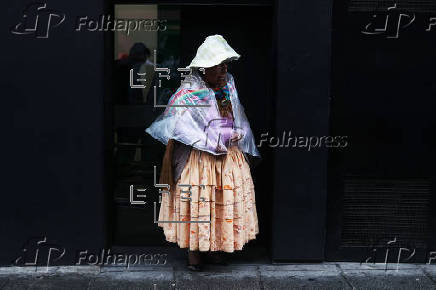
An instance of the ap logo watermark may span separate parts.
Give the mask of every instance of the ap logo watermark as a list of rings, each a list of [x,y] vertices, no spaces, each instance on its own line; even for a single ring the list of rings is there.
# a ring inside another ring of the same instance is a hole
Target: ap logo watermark
[[[23,11],[22,18],[20,22],[11,28],[11,33],[18,35],[32,35],[37,38],[48,38],[50,30],[58,26],[64,22],[65,18],[65,14],[55,10],[47,8],[47,3],[34,2],[29,4]]]
[[[48,267],[53,263],[61,259],[65,255],[66,249],[61,246],[47,241],[47,237],[46,236],[38,238],[29,238],[23,246],[21,250],[21,255],[11,263],[15,266],[46,266],[48,271]]]
[[[387,12],[382,15],[373,14],[373,21],[369,22],[364,28],[361,32],[368,35],[386,35],[386,38],[399,38],[400,30],[405,28],[409,26],[414,22],[416,17],[414,13],[410,14],[398,11],[397,4],[395,4],[392,6],[387,8]]]

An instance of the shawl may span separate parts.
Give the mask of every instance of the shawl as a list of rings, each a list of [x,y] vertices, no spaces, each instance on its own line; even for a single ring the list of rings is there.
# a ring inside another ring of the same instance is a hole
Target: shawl
[[[154,138],[167,145],[169,140],[173,139],[197,149],[216,155],[226,154],[229,144],[225,144],[221,135],[224,119],[220,116],[217,102],[213,89],[209,88],[200,76],[198,71],[194,71],[192,74],[185,78],[181,85],[170,98],[164,111],[145,131]],[[253,135],[242,105],[239,100],[233,76],[227,72],[227,85],[232,106],[234,120],[233,125],[233,130],[240,134],[241,138],[235,142],[241,151],[251,155],[261,157],[257,149]],[[216,150],[219,145],[220,150]]]

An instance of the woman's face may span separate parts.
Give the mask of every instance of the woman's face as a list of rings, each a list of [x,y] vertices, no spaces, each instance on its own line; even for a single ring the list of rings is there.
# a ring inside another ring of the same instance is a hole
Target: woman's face
[[[220,64],[209,68],[205,68],[205,73],[203,77],[204,79],[211,87],[216,88],[224,87],[226,84],[227,64],[225,61]]]

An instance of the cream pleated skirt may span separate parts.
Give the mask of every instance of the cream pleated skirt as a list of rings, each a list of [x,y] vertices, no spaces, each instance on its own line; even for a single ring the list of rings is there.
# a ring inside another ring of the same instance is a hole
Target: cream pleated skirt
[[[228,154],[217,156],[193,148],[187,162],[175,187],[170,190],[171,194],[163,193],[159,215],[159,222],[158,226],[162,227],[167,241],[176,243],[182,248],[189,248],[189,250],[234,252],[236,250],[241,250],[248,241],[255,239],[259,231],[255,200],[254,186],[249,167],[243,154],[236,145],[228,149]]]

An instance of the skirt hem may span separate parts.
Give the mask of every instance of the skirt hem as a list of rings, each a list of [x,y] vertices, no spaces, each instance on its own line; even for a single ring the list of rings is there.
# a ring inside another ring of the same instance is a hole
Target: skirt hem
[[[244,249],[245,245],[249,243],[251,241],[255,240],[257,235],[259,234],[259,231],[257,231],[254,235],[254,236],[250,238],[244,243],[240,249],[236,248],[233,249],[233,251],[222,249],[211,249],[205,250],[200,248],[196,250],[191,250],[191,251],[210,252],[220,252],[233,253],[236,251],[241,251]],[[189,245],[185,246],[182,245],[176,241],[172,240],[174,239],[169,239],[165,234],[165,240],[168,242],[176,244],[181,249],[189,249],[190,251],[190,247]],[[159,227],[163,229],[162,225],[161,227],[160,225]]]

